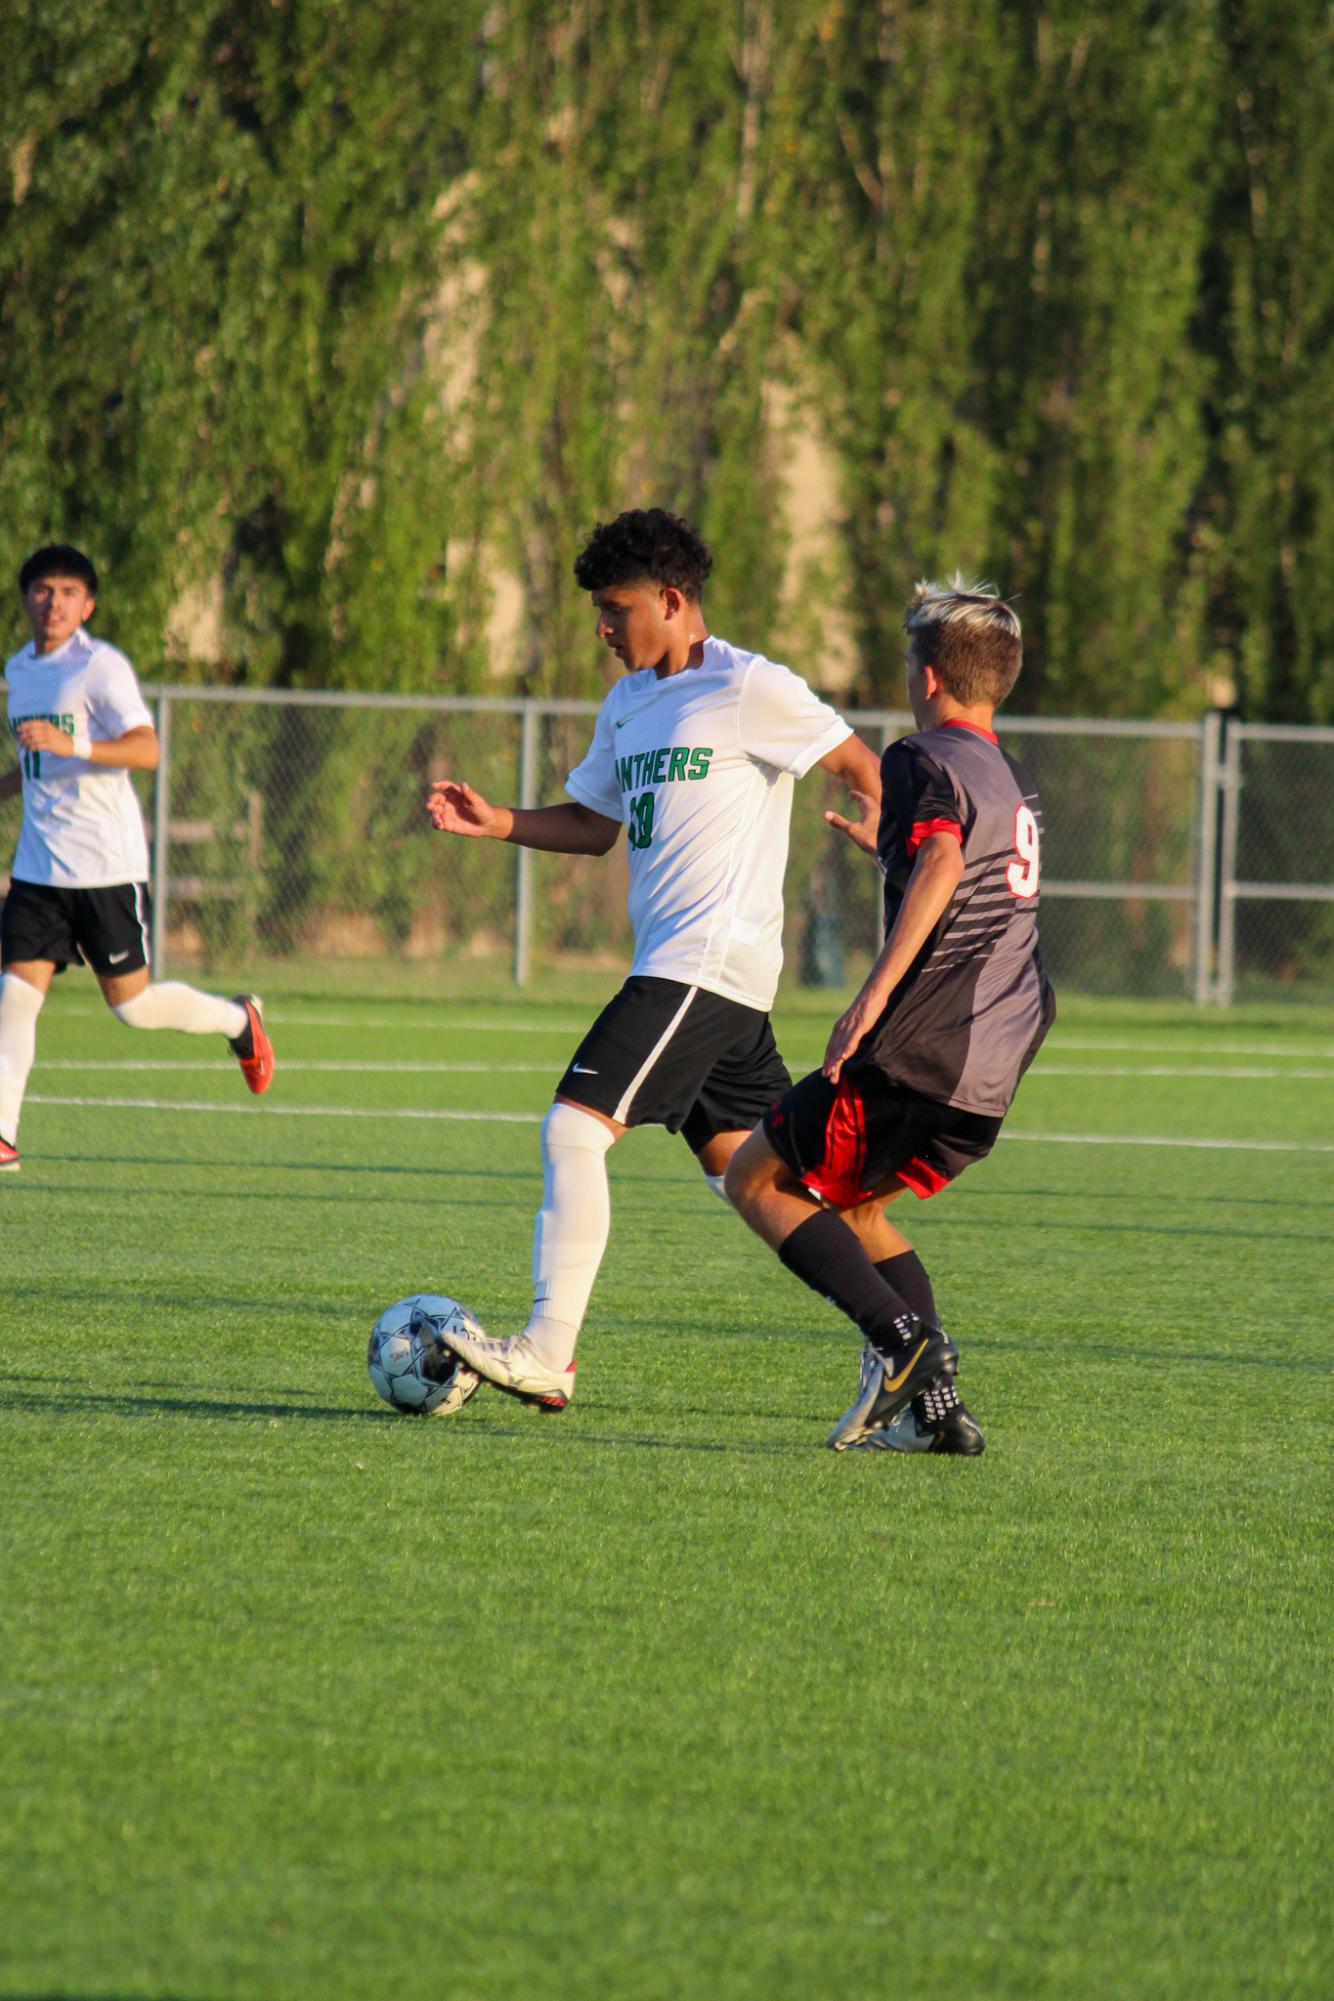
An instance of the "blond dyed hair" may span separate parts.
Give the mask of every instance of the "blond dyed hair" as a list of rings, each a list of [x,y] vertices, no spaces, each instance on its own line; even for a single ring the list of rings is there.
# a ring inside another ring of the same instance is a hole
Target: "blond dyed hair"
[[[1022,661],[1022,635],[1019,617],[991,584],[981,581],[970,583],[957,572],[944,585],[927,579],[917,583],[903,620],[911,657],[921,666],[932,665],[946,691],[960,704],[999,706],[1010,693],[1018,677]]]

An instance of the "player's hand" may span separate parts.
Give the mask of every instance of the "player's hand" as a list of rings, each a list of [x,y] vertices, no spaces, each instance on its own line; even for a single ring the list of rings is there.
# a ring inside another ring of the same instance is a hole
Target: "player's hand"
[[[844,1065],[854,1054],[877,1017],[879,1011],[869,1007],[863,995],[859,996],[834,1025],[829,1038],[822,1066],[823,1072],[830,1082],[837,1084]]]
[[[446,779],[434,783],[426,802],[426,810],[436,830],[467,836],[505,838],[512,817],[506,810],[494,807],[478,792],[465,782]]]
[[[18,741],[24,749],[32,751],[44,751],[67,757],[74,755],[74,740],[71,734],[43,719],[30,719],[19,724],[17,730]]]
[[[861,819],[853,821],[833,811],[825,811],[824,818],[827,824],[843,833],[862,851],[873,857],[877,856],[877,839],[880,809],[879,802],[867,794],[849,786],[850,795],[860,809]]]

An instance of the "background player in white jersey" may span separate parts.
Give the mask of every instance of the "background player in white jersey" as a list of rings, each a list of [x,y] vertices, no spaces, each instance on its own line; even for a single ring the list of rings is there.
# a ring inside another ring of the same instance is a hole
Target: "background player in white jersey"
[[[534,1231],[534,1305],[526,1328],[510,1340],[452,1342],[475,1371],[521,1399],[560,1410],[573,1392],[576,1342],[610,1230],[605,1153],[629,1127],[653,1122],[682,1133],[718,1194],[730,1155],[789,1081],[768,1020],[781,963],[782,893],[794,782],[818,763],[863,795],[878,796],[877,758],[840,717],[788,669],[708,635],[700,599],[713,559],[693,526],[662,509],[631,510],[595,529],[573,569],[597,610],[597,632],[625,669],[599,711],[591,748],[566,782],[572,801],[532,810],[493,807],[465,782],[446,780],[435,785],[427,807],[438,829],[560,852],[605,854],[625,825],[630,851],[629,909],[636,940],[631,975],[577,1048],[543,1124],[544,1198]]]
[[[1020,767],[999,748],[992,714],[1016,681],[1023,655],[1019,620],[998,596],[955,579],[948,587],[921,583],[906,613],[908,697],[919,730],[885,751],[876,851],[885,875],[885,943],[861,990],[831,1033],[823,1066],[790,1089],[729,1163],[726,1191],[742,1215],[794,1274],[849,1315],[866,1338],[858,1397],[828,1439],[835,1450],[866,1446],[975,1455],[983,1450],[982,1432],[957,1397],[955,1345],[939,1326],[930,1278],[905,1237],[887,1222],[882,1206],[906,1190],[928,1198],[991,1149],[1015,1090],[1055,1016],[1037,945],[1041,818],[1036,790]],[[864,828],[848,828],[860,845],[870,844]]]
[[[221,999],[177,982],[151,984],[147,963],[149,912],[147,848],[143,822],[129,772],[157,768],[158,740],[129,660],[85,629],[95,607],[98,580],[92,562],[76,548],[53,544],[37,551],[23,564],[18,585],[33,637],[6,665],[9,726],[19,749],[20,765],[0,778],[0,801],[23,791],[23,819],[0,924],[0,1168],[18,1169],[17,1133],[23,1098],[35,1054],[36,1022],[52,980],[76,956],[89,964],[113,1013],[131,1027],[220,1034],[227,1039],[253,1093],[266,1090],[273,1074],[273,1055],[254,996]]]

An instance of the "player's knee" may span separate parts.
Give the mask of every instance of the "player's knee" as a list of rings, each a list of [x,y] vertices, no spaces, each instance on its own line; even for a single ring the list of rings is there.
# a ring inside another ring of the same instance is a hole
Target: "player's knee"
[[[611,1127],[589,1113],[570,1103],[557,1100],[549,1109],[541,1126],[541,1145],[546,1156],[563,1151],[579,1151],[605,1155],[618,1136]]]
[[[154,1026],[155,1005],[150,998],[151,988],[147,986],[127,1000],[112,1004],[111,1011],[126,1027],[144,1029]]]
[[[45,991],[34,986],[14,972],[5,972],[0,977],[0,1010],[15,1017],[28,1016],[35,1018],[42,1008],[46,997]]]
[[[752,1135],[730,1158],[722,1178],[724,1196],[741,1215],[748,1218],[752,1209],[761,1196],[770,1174],[767,1170],[774,1159],[766,1144],[762,1152],[754,1143],[756,1136]]]

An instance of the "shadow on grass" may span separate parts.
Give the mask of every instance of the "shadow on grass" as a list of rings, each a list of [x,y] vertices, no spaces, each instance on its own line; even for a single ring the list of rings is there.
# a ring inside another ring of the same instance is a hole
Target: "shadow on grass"
[[[201,1396],[177,1397],[65,1391],[53,1394],[0,1390],[0,1408],[23,1408],[63,1415],[101,1413],[133,1418],[169,1415],[211,1420],[230,1420],[256,1418],[313,1420],[326,1423],[337,1422],[359,1426],[397,1421],[393,1412],[306,1404],[209,1399]]]
[[[153,1397],[69,1391],[53,1395],[0,1391],[0,1408],[24,1408],[62,1416],[100,1414],[130,1418],[169,1416],[218,1421],[295,1419],[363,1428],[405,1424],[405,1415],[393,1411],[187,1397]],[[559,1429],[563,1446],[642,1449],[713,1454],[734,1453],[753,1456],[784,1456],[810,1453],[810,1444],[797,1441],[719,1441],[665,1438],[643,1433],[605,1434],[566,1424]],[[422,1420],[434,1425],[449,1425],[449,1436],[458,1443],[486,1439],[529,1439],[544,1433],[553,1421],[548,1413],[534,1413],[530,1422],[520,1427],[493,1423],[478,1414],[451,1426],[448,1420]]]

